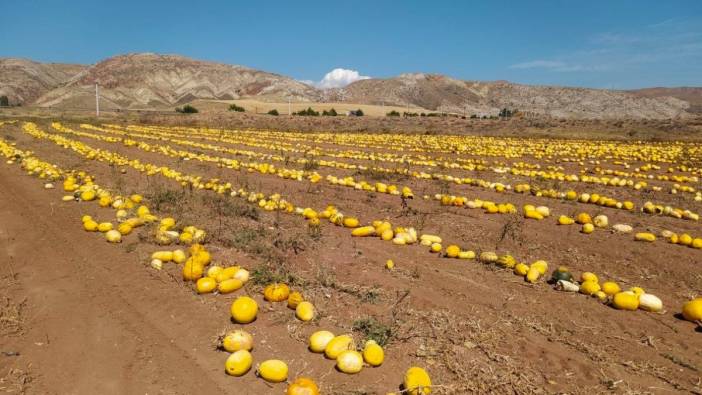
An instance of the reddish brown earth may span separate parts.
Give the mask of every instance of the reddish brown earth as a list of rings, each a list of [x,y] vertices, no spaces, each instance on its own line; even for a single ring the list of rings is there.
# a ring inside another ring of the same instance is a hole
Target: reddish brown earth
[[[331,203],[365,221],[387,217],[393,224],[413,226],[474,249],[510,253],[523,260],[547,259],[552,267],[565,264],[577,273],[589,270],[627,286],[639,285],[662,298],[666,308],[662,314],[617,311],[582,295],[556,292],[544,283],[532,285],[506,271],[474,261],[449,260],[433,255],[420,246],[396,247],[375,238],[350,238],[348,230],[324,223],[321,237],[312,237],[300,217],[247,210],[247,204],[237,198],[231,207],[203,191],[183,192],[176,204],[164,202],[158,212],[209,230],[214,261],[287,274],[317,307],[321,318],[302,325],[286,307],[263,302],[260,285],[253,282],[234,294],[197,296],[180,278],[180,268],[170,263],[159,273],[148,266],[150,252],[159,249],[146,238],[130,234],[121,246],[110,245],[97,235],[82,231],[80,217],[85,214],[107,219],[114,213],[90,203],[60,202],[61,190],[43,190],[42,181],[25,175],[17,165],[0,164],[0,229],[3,317],[14,317],[15,321],[3,321],[0,354],[0,390],[17,393],[183,393],[281,394],[286,386],[266,384],[251,372],[242,378],[227,377],[223,368],[227,354],[212,347],[218,334],[231,327],[228,308],[236,295],[253,294],[262,309],[256,322],[244,328],[255,337],[254,364],[273,357],[289,362],[291,378],[310,375],[327,394],[382,394],[398,390],[403,371],[414,364],[428,369],[439,393],[701,393],[702,335],[695,325],[675,317],[684,301],[702,291],[701,251],[660,242],[649,244],[633,242],[632,237],[603,232],[583,236],[577,227],[558,227],[551,221],[526,221],[517,216],[483,214],[481,210],[439,207],[435,202],[416,198],[405,211],[396,196],[369,194],[344,187],[291,181],[272,176],[221,169],[206,163],[184,162],[116,144],[66,134],[70,138],[146,161],[250,186],[267,193],[280,192],[297,204],[320,208]],[[314,330],[329,329],[336,333],[352,332],[354,322],[372,316],[392,331],[384,365],[350,377],[334,370],[333,363],[306,350],[306,339]],[[83,160],[70,151],[23,133],[20,124],[0,128],[0,137],[13,139],[21,149],[32,149],[39,158],[66,168],[84,169],[96,176],[97,184],[126,193],[139,192],[149,197],[163,190],[180,191],[180,187],[163,178],[142,176],[129,168],[125,175],[101,162]],[[546,204],[555,212],[574,213],[581,211],[608,214],[611,223],[625,222],[635,226],[701,234],[698,223],[515,194],[505,195],[470,186],[449,186],[451,193],[522,204]],[[398,183],[411,186],[417,195],[437,193],[441,185],[409,179]],[[612,188],[609,195],[643,201],[632,189]],[[382,268],[386,259],[393,259],[398,267],[393,273]],[[346,175],[339,169],[319,168],[321,174]],[[681,201],[697,212],[700,205],[683,196]],[[42,130],[57,134],[47,121],[38,123]],[[65,125],[81,130],[74,122]]]

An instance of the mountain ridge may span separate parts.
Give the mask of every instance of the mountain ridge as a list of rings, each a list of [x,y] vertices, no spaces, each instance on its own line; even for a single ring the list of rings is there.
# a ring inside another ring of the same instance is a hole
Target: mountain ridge
[[[107,109],[168,108],[198,99],[211,100],[227,100],[249,98],[265,101],[327,102],[336,101],[364,104],[380,104],[419,107],[433,111],[472,115],[495,115],[503,108],[516,109],[528,115],[589,119],[620,118],[663,119],[685,117],[702,113],[702,88],[694,87],[665,88],[659,87],[631,90],[617,90],[522,84],[505,81],[479,81],[461,80],[440,74],[420,73],[406,73],[390,78],[373,78],[356,81],[343,88],[322,90],[289,77],[243,66],[194,59],[179,55],[147,53],[132,53],[110,57],[90,66],[37,62],[25,59],[0,58],[0,95],[7,95],[12,103],[30,104],[44,107],[89,108],[94,105],[95,82],[100,84],[101,107]]]

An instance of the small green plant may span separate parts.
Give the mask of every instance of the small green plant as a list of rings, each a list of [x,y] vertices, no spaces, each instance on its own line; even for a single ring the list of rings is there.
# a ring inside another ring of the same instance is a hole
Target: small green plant
[[[175,111],[179,113],[183,113],[188,114],[197,113],[199,112],[198,109],[190,105],[186,105],[181,108],[176,108]]]
[[[393,110],[386,114],[386,116],[395,117],[399,117],[400,115],[399,111]]]
[[[237,105],[237,104],[234,103],[230,105],[229,108],[230,111],[241,112],[245,112],[245,108]]]
[[[378,345],[383,346],[387,345],[393,337],[392,328],[383,324],[371,316],[365,318],[359,319],[353,322],[352,330],[363,335],[365,340],[374,340]]]
[[[273,109],[267,112],[268,115],[278,116],[279,115],[279,111],[278,113],[277,109]]]
[[[338,115],[335,109],[333,108],[328,111],[324,109],[322,115],[325,116],[336,116]]]

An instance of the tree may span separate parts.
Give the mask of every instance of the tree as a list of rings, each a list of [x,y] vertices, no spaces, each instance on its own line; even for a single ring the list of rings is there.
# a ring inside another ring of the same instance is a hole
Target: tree
[[[7,96],[3,95],[4,96],[0,96],[0,106],[4,106],[5,107],[9,106],[9,100]]]
[[[510,117],[516,113],[516,110],[510,110],[506,108],[503,108],[498,115],[499,117],[504,118]]]
[[[293,113],[293,115],[310,116],[319,116],[319,112],[318,112],[314,110],[310,107],[307,108],[309,109],[298,111],[300,112]]]
[[[199,111],[194,107],[190,105],[186,105],[181,108],[175,108],[176,112],[189,114],[194,113],[198,113]]]
[[[333,108],[328,111],[324,109],[322,115],[327,116],[336,116],[338,115],[334,108]]]
[[[389,112],[385,115],[388,116],[400,116],[400,113],[398,111],[394,110],[393,110]]]
[[[360,109],[359,109],[355,111],[355,115],[358,116],[364,116],[364,114],[362,110]]]
[[[231,111],[240,112],[245,112],[245,110],[243,107],[239,106],[238,105],[234,103],[229,106],[229,110]]]
[[[279,111],[278,113],[277,109],[273,109],[269,111],[268,112],[267,114],[275,116],[278,116],[279,115]]]

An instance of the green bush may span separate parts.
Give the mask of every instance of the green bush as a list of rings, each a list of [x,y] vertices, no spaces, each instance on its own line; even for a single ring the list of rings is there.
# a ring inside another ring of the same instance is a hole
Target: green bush
[[[199,112],[196,108],[190,105],[186,105],[181,108],[176,108],[175,111],[179,113],[184,113],[188,114],[197,113]]]
[[[320,115],[319,112],[318,112],[314,110],[310,107],[307,108],[309,109],[299,111],[294,113],[293,114],[293,115],[308,116],[318,116]]]
[[[4,96],[0,96],[0,106],[5,106],[5,107],[9,106],[9,100],[7,96],[3,95]]]
[[[400,116],[400,113],[397,111],[393,110],[389,112],[385,115],[388,116]]]
[[[355,111],[355,115],[358,116],[364,116],[364,114],[362,110],[360,109],[359,109]]]
[[[231,111],[240,112],[245,112],[245,110],[243,107],[239,106],[236,104],[232,104],[229,106],[229,110]]]
[[[325,116],[336,116],[338,115],[334,108],[332,108],[332,109],[328,111],[326,110],[323,111],[322,115]]]
[[[273,109],[267,112],[268,115],[278,116],[279,115],[279,111],[278,113],[277,109]]]

